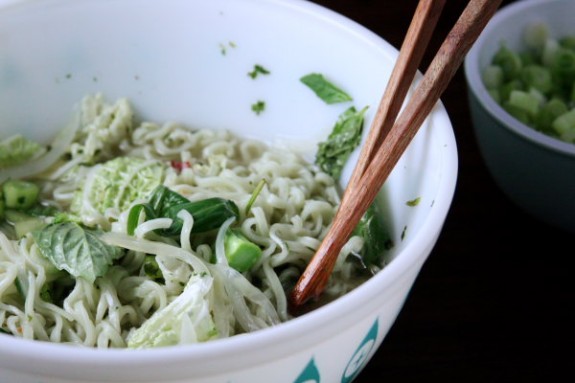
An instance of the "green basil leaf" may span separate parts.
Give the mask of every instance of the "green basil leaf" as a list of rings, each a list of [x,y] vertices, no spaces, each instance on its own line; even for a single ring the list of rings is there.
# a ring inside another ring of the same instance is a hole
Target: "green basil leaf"
[[[108,245],[98,238],[102,234],[101,230],[85,228],[74,222],[64,222],[49,225],[41,230],[31,233],[41,253],[54,264],[57,269],[66,271],[76,278],[83,278],[93,283],[96,278],[104,275],[112,263],[122,255],[122,249]]]
[[[189,200],[183,196],[178,193],[173,191],[166,187],[162,185],[155,188],[150,199],[149,204],[152,208],[155,213],[157,217],[165,217],[167,210],[172,206],[184,204],[189,202]]]
[[[343,167],[351,154],[361,142],[361,137],[363,129],[364,116],[367,106],[360,111],[358,111],[352,106],[341,114],[332,131],[325,142],[320,143],[316,157],[316,164],[325,172],[329,174],[336,179],[340,178]]]
[[[301,78],[300,81],[310,88],[318,97],[328,104],[332,104],[350,101],[353,101],[352,97],[329,81],[322,75],[317,73],[311,73]]]
[[[331,133],[326,141],[319,144],[319,148],[316,157],[316,164],[324,171],[336,179],[340,178],[342,170],[351,154],[361,142],[361,137],[363,129],[364,116],[367,106],[358,112],[354,107],[350,107],[340,115]],[[393,247],[392,239],[384,221],[380,219],[379,206],[375,203],[368,208],[352,234],[363,237],[365,243],[360,256],[364,264],[368,267],[382,264],[386,251]]]
[[[192,201],[162,185],[156,188],[153,193],[148,204],[135,205],[129,212],[128,225],[128,234],[132,235],[139,220],[141,211],[144,210],[147,219],[158,218],[169,218],[173,220],[172,224],[169,228],[158,230],[159,235],[172,236],[179,236],[184,222],[178,217],[178,213],[183,210],[187,211],[194,217],[194,224],[192,229],[192,233],[196,233],[205,232],[219,227],[229,218],[233,217],[240,218],[239,209],[233,201],[220,198],[209,198],[197,201]]]
[[[356,228],[355,228],[352,235],[358,235],[365,239],[361,254],[361,258],[366,266],[376,265],[381,266],[383,262],[386,251],[390,250],[393,246],[393,241],[382,217],[379,206],[374,202],[362,217]]]
[[[255,66],[254,64],[254,69],[250,72],[248,74],[252,79],[256,79],[257,76],[261,74],[262,75],[266,75],[270,74],[270,71],[263,67],[262,65],[256,64]]]
[[[172,219],[173,223],[169,228],[163,231],[166,235],[179,235],[183,226],[183,221],[177,217],[178,213],[182,210],[188,211],[194,218],[192,233],[197,233],[209,231],[218,228],[228,219],[232,217],[239,218],[239,209],[236,204],[232,201],[219,198],[209,198],[203,200],[185,203],[173,206],[167,209],[164,216]]]
[[[165,282],[162,271],[157,262],[155,255],[146,255],[144,259],[143,270],[146,275],[153,280],[159,283],[165,284]]]

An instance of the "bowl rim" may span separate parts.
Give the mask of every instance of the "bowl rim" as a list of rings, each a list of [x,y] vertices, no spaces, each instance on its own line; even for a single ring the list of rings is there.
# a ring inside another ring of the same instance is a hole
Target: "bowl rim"
[[[559,153],[565,156],[571,157],[575,157],[575,144],[566,142],[538,131],[516,119],[503,109],[491,96],[488,92],[481,78],[481,70],[479,62],[484,45],[489,40],[494,29],[499,25],[506,22],[507,18],[518,13],[530,12],[534,9],[541,7],[546,7],[550,2],[561,3],[571,3],[571,0],[524,0],[511,3],[503,7],[494,15],[485,28],[468,53],[464,61],[464,71],[468,86],[468,88],[475,96],[480,105],[494,118],[498,121],[506,128],[517,136],[533,144],[553,152]]]
[[[295,318],[272,328],[265,329],[249,334],[214,341],[199,345],[186,345],[153,349],[137,350],[109,349],[105,350],[27,340],[0,334],[0,354],[10,354],[15,357],[22,357],[23,363],[30,365],[30,372],[43,368],[43,364],[48,363],[56,359],[64,359],[80,367],[95,368],[120,366],[124,367],[139,366],[156,363],[160,360],[175,365],[184,361],[203,363],[207,363],[216,356],[227,356],[257,347],[265,347],[277,342],[293,340],[293,334],[312,334],[320,331],[324,332],[335,331],[329,319],[346,310],[357,308],[373,299],[381,290],[393,285],[411,269],[422,265],[438,237],[451,204],[455,192],[458,167],[457,147],[451,123],[443,104],[439,102],[433,113],[434,123],[445,126],[445,140],[441,148],[443,170],[438,184],[433,207],[418,230],[417,237],[407,243],[400,255],[386,266],[384,270],[367,281],[363,285],[332,302],[301,317]],[[326,19],[369,42],[375,47],[392,52],[393,57],[397,57],[397,50],[381,37],[358,23],[326,7],[303,0],[268,0],[269,4],[292,9]],[[276,352],[272,350],[258,359],[254,359],[251,366],[243,365],[242,369],[250,368],[260,362],[274,359],[278,356],[286,357],[291,353],[283,349]],[[293,349],[313,346],[315,337],[311,335],[290,344]],[[12,3],[21,3],[27,0],[12,0]],[[346,322],[352,322],[350,316]]]

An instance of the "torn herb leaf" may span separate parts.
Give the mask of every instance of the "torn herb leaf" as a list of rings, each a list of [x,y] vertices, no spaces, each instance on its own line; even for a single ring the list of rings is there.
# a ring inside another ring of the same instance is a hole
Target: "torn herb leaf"
[[[251,106],[252,111],[253,111],[258,115],[262,113],[265,109],[266,105],[264,101],[259,100]]]
[[[113,261],[121,257],[123,253],[120,248],[108,245],[99,239],[102,230],[86,228],[74,222],[50,224],[41,230],[34,231],[32,235],[41,253],[55,265],[57,269],[66,271],[76,278],[83,278],[92,283],[96,278],[104,275]]]
[[[164,284],[165,282],[162,272],[157,262],[155,255],[149,255],[149,254],[145,256],[143,266],[143,270],[146,276],[159,283]]]
[[[381,262],[384,251],[388,250],[393,246],[393,242],[387,230],[381,217],[380,209],[376,203],[373,203],[362,217],[356,228],[353,230],[353,235],[361,236],[364,240],[364,245],[362,249],[361,257],[366,266],[376,265],[381,267]]]
[[[316,164],[325,172],[338,180],[341,175],[342,170],[350,155],[360,143],[362,135],[364,118],[367,106],[360,111],[358,111],[352,106],[342,113],[339,117],[332,131],[328,137],[327,141],[320,143],[316,157]]]
[[[316,164],[324,171],[336,179],[340,178],[343,167],[351,154],[361,142],[363,127],[364,116],[367,106],[358,112],[353,106],[340,115],[327,141],[319,144],[319,149],[316,155]],[[352,233],[364,239],[364,245],[360,255],[364,265],[369,267],[373,265],[381,267],[385,251],[393,247],[393,241],[381,217],[379,205],[372,203]]]
[[[271,72],[262,66],[257,64],[255,66],[254,64],[254,69],[250,72],[248,72],[248,76],[249,76],[253,79],[254,79],[259,75],[267,75]]]
[[[328,80],[321,74],[315,73],[311,73],[301,78],[300,81],[307,86],[321,99],[328,104],[332,104],[350,101],[353,100],[351,96]]]
[[[236,46],[235,42],[231,41],[230,40],[227,44],[223,43],[221,43],[219,44],[220,52],[224,57],[226,55],[228,50],[227,51],[228,46],[230,48],[236,48]]]
[[[421,201],[421,197],[418,197],[412,200],[407,201],[406,204],[407,206],[414,207],[418,205],[419,205],[420,201]]]
[[[160,185],[154,190],[148,203],[134,205],[130,210],[128,215],[127,230],[128,234],[132,235],[137,227],[142,211],[145,213],[147,220],[157,218],[168,218],[172,219],[172,223],[170,227],[166,229],[158,229],[159,235],[174,236],[179,236],[183,226],[183,221],[178,217],[178,213],[183,210],[188,211],[194,219],[194,224],[192,229],[192,233],[206,232],[220,227],[228,218],[234,217],[239,218],[239,209],[233,201],[215,197],[205,199],[197,201],[192,201],[162,185]]]

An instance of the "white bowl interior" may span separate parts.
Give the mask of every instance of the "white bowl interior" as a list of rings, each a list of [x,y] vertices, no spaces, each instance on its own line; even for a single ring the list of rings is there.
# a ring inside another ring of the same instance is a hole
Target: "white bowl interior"
[[[327,106],[299,81],[299,77],[312,72],[322,73],[354,97],[355,107],[370,106],[365,127],[370,125],[398,52],[379,37],[346,18],[308,2],[296,0],[213,0],[209,1],[155,0],[40,0],[4,2],[0,18],[0,138],[19,132],[45,141],[68,121],[75,105],[87,93],[101,92],[109,99],[130,98],[140,118],[157,121],[175,120],[194,127],[230,130],[239,134],[296,149],[312,161],[318,141],[325,140],[340,113],[351,104]],[[255,372],[277,371],[278,381],[302,370],[312,358],[325,381],[341,380],[342,368],[350,379],[357,371],[350,371],[348,362],[360,344],[370,344],[363,363],[367,362],[390,328],[419,270],[437,239],[453,197],[457,170],[456,146],[450,122],[443,106],[439,103],[396,167],[382,191],[379,201],[384,207],[395,244],[392,254],[395,258],[382,272],[348,295],[313,312],[271,329],[206,344],[145,351],[95,350],[25,341],[0,334],[0,373],[24,383],[42,377],[42,382],[71,381],[187,381],[253,381]],[[271,75],[253,80],[247,74],[258,63],[271,71]],[[266,101],[266,111],[258,116],[249,108],[257,99]],[[369,343],[361,343],[375,324],[378,329]],[[407,206],[406,201],[421,198],[417,207]],[[353,163],[344,171],[343,182],[349,177]]]

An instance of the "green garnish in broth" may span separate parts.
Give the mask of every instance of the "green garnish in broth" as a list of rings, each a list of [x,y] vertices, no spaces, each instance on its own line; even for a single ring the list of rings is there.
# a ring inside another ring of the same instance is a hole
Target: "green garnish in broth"
[[[253,112],[254,112],[258,115],[260,115],[264,110],[265,112],[266,104],[264,101],[260,100],[259,99],[256,103],[252,104],[251,108]]]
[[[328,104],[333,104],[351,101],[354,99],[351,96],[328,80],[321,74],[316,73],[312,73],[302,77],[300,81],[307,86],[321,99]]]
[[[352,106],[341,114],[326,141],[319,144],[315,162],[322,170],[336,179],[340,179],[342,170],[351,154],[361,142],[366,107],[359,111]],[[393,242],[382,219],[379,204],[373,203],[362,217],[352,234],[362,237],[365,244],[362,249],[361,258],[364,265],[371,269],[381,267],[383,263],[384,252],[394,246]]]
[[[363,129],[364,116],[367,109],[366,107],[359,111],[353,106],[346,110],[341,114],[326,141],[320,143],[316,156],[316,163],[321,169],[335,178],[339,179],[344,166],[351,154],[360,143]]]
[[[252,78],[252,79],[256,79],[259,75],[266,75],[270,74],[270,71],[258,64],[256,64],[255,66],[254,64],[254,69],[248,73],[248,76]]]

